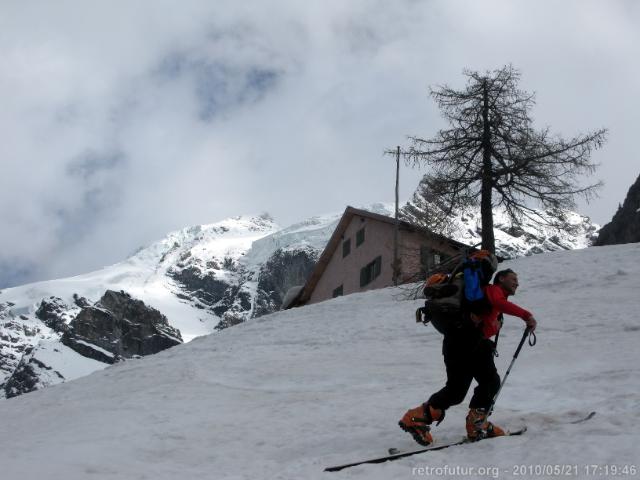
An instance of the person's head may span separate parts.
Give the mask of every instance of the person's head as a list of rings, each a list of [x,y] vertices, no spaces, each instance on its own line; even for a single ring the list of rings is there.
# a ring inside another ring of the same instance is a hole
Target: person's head
[[[505,269],[497,272],[494,278],[494,284],[501,286],[509,295],[514,295],[519,285],[518,280],[518,276],[513,270],[509,269]]]

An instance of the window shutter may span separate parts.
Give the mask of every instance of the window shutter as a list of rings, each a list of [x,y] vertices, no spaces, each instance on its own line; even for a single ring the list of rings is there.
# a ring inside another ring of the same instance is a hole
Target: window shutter
[[[366,266],[362,268],[360,272],[360,287],[361,287],[365,286],[368,282],[367,276],[368,278],[367,271],[368,270],[367,266]]]
[[[373,265],[373,273],[372,278],[375,278],[379,276],[381,272],[381,256],[379,256],[374,260]]]
[[[350,238],[343,242],[343,258],[350,254]]]

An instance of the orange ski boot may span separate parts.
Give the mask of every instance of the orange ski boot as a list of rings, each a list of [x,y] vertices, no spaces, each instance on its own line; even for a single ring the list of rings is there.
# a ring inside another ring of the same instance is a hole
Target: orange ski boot
[[[500,427],[492,423],[487,420],[488,416],[485,409],[479,408],[475,409],[471,408],[466,418],[466,426],[467,436],[469,440],[474,441],[484,438],[491,438],[506,435],[505,431]]]
[[[430,425],[435,421],[439,424],[444,418],[444,410],[436,409],[427,404],[423,404],[413,409],[408,410],[399,422],[399,426],[405,431],[411,434],[415,441],[421,445],[428,446],[433,442],[433,438],[430,432]]]

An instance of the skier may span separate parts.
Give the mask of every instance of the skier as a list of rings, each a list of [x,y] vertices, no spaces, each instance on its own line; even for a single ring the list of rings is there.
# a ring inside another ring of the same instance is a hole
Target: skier
[[[439,391],[433,394],[426,403],[407,411],[399,422],[401,428],[412,435],[419,444],[427,446],[433,442],[429,426],[434,422],[441,423],[448,407],[462,403],[474,378],[478,382],[469,405],[470,409],[466,419],[466,427],[467,435],[470,440],[476,440],[485,436],[492,437],[505,435],[504,430],[488,421],[489,409],[500,385],[500,378],[497,372],[494,361],[495,343],[490,339],[500,331],[502,313],[520,317],[532,331],[536,328],[537,323],[532,313],[507,300],[509,295],[514,295],[519,285],[517,274],[509,268],[496,273],[493,285],[486,285],[484,292],[491,305],[490,312],[480,315],[468,314],[468,321],[462,321],[462,327],[445,333],[443,341],[443,353],[447,376],[446,385]]]

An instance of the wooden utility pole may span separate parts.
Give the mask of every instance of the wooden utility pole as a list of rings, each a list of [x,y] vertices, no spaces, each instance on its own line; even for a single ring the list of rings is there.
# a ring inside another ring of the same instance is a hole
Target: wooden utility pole
[[[396,159],[397,163],[396,168],[396,176],[395,199],[395,214],[394,237],[393,267],[393,280],[394,286],[398,286],[399,269],[398,246],[399,218],[399,180],[400,158],[400,146],[397,146]]]

